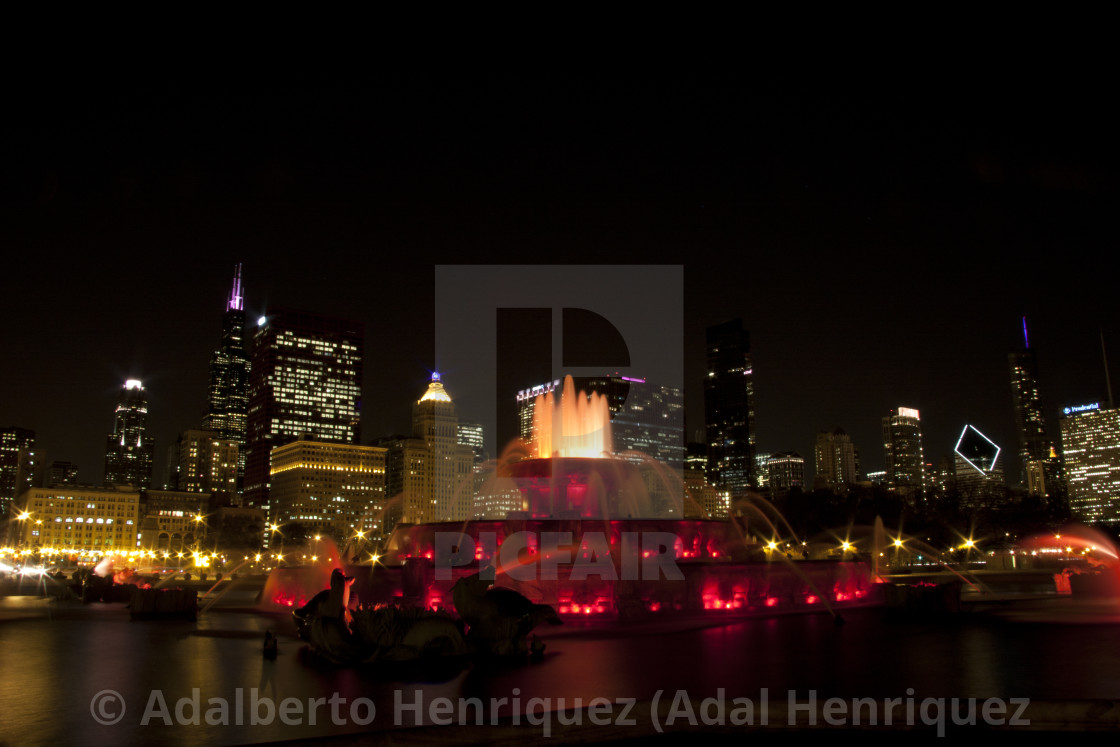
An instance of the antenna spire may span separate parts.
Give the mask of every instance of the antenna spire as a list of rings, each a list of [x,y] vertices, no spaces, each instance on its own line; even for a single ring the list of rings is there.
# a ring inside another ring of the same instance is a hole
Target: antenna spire
[[[1022,322],[1024,342],[1024,347],[1029,350],[1029,344],[1026,318],[1025,314],[1022,318]]]
[[[231,311],[235,310],[244,311],[243,303],[242,284],[241,273],[243,268],[240,262],[235,267],[235,271],[232,289],[229,300],[227,304],[227,311]]]
[[[1104,364],[1107,392],[1108,395],[1109,409],[1114,408],[1113,398],[1110,379],[1107,360],[1107,356],[1102,328],[1100,333],[1102,350],[1102,356]]]

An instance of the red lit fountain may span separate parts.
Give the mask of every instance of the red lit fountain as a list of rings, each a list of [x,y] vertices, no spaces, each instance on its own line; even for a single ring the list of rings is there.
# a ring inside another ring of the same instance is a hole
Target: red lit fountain
[[[675,473],[649,458],[614,457],[606,397],[576,393],[571,376],[566,378],[559,399],[551,393],[539,396],[534,405],[534,445],[508,451],[482,489],[516,495],[521,505],[501,519],[396,526],[362,596],[363,601],[397,601],[427,609],[455,610],[451,589],[458,579],[480,572],[497,586],[516,590],[534,602],[552,605],[564,619],[629,621],[689,615],[738,615],[820,611],[871,603],[872,576],[867,564],[855,560],[795,561],[778,552],[768,557],[760,545],[747,539],[746,519],[716,520],[706,518]]]

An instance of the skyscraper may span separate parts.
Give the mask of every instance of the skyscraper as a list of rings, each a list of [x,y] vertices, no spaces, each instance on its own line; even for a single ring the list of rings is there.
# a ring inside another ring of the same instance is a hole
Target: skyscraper
[[[359,442],[364,326],[359,322],[294,310],[278,310],[260,318],[253,339],[250,370],[243,505],[267,509],[271,448],[299,439],[355,444]]]
[[[882,425],[885,460],[886,483],[888,487],[905,496],[911,497],[924,487],[924,464],[920,418],[919,410],[912,408],[900,407],[882,419]]]
[[[144,388],[140,380],[128,379],[120,391],[113,432],[108,435],[106,442],[105,474],[104,481],[107,486],[128,484],[145,489],[151,487],[154,446],[153,439],[146,434],[148,406]]]
[[[1030,348],[1025,316],[1023,322],[1023,349],[1009,354],[1010,381],[1019,443],[1018,453],[1019,481],[1033,493],[1048,494],[1058,483],[1059,475],[1057,455],[1052,456],[1053,445],[1048,436],[1042,409],[1038,383],[1037,364],[1034,350]]]
[[[1120,408],[1109,408],[1099,401],[1083,405],[1065,407],[1060,422],[1064,468],[1071,514],[1076,520],[1088,523],[1115,523],[1120,521]]]
[[[413,434],[411,438],[399,438],[381,442],[388,450],[388,494],[391,499],[400,496],[400,502],[392,507],[389,521],[398,520],[408,523],[417,523],[466,520],[474,511],[474,483],[471,477],[474,459],[472,447],[459,443],[457,410],[442,382],[439,373],[433,373],[427,389],[418,401],[414,403],[412,416]]]
[[[709,478],[716,487],[730,492],[733,500],[743,496],[749,488],[756,485],[753,373],[750,355],[749,334],[744,330],[740,318],[707,328],[707,374],[705,380],[705,407],[709,462]]]
[[[235,498],[239,449],[234,441],[220,438],[215,431],[191,429],[180,433],[172,453],[176,458],[175,483],[171,488],[181,492],[223,493]]]
[[[13,427],[0,429],[0,518],[9,517],[12,503],[19,495],[32,486],[29,480],[23,479],[34,472],[20,467],[34,450],[35,432],[29,429]]]
[[[814,487],[836,490],[854,483],[858,480],[856,451],[850,437],[842,428],[837,427],[834,431],[823,431],[817,434],[815,449],[816,473]]]
[[[203,421],[203,429],[215,432],[220,440],[234,442],[238,447],[238,487],[242,483],[244,474],[246,433],[248,404],[249,361],[245,345],[245,316],[240,263],[235,268],[233,283],[223,318],[223,327],[221,343],[211,357],[207,413]]]

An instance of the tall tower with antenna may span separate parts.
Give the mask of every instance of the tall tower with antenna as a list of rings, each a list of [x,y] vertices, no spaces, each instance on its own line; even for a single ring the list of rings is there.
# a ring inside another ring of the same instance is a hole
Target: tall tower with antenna
[[[1026,316],[1022,320],[1023,348],[1009,354],[1010,383],[1018,437],[1018,457],[1021,483],[1032,494],[1046,495],[1056,488],[1059,476],[1058,459],[1048,434],[1042,408],[1035,351],[1030,347]]]
[[[202,424],[205,429],[215,432],[219,439],[236,442],[238,446],[238,489],[242,486],[245,464],[245,451],[248,404],[248,384],[250,364],[245,345],[245,315],[242,285],[242,266],[239,262],[235,267],[231,291],[225,307],[221,342],[211,357],[207,412]]]

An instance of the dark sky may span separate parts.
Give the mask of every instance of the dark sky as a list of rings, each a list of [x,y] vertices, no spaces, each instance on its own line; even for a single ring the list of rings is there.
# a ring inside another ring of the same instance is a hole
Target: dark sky
[[[218,340],[232,266],[242,262],[249,315],[284,305],[363,319],[367,325],[363,435],[367,439],[404,430],[433,364],[434,267],[443,264],[664,264],[684,266],[688,429],[702,428],[703,328],[741,316],[752,337],[760,450],[797,450],[810,460],[816,432],[841,426],[854,438],[866,470],[882,468],[880,418],[899,404],[921,410],[927,461],[949,454],[964,424],[971,423],[1013,453],[1015,446],[1006,354],[1021,343],[1020,316],[1027,314],[1053,433],[1059,406],[1105,397],[1100,335],[1120,351],[1116,284],[1117,120],[1095,83],[1075,77],[1000,74],[879,80],[730,77],[440,77],[300,78],[282,83],[235,75],[191,78],[159,75],[108,78],[80,72],[14,83],[6,100],[0,236],[4,250],[0,424],[34,428],[48,458],[76,461],[83,480],[99,481],[117,392],[126,376],[144,379],[160,468],[168,442],[203,415],[209,357]],[[481,419],[469,400],[460,402],[466,419]]]

